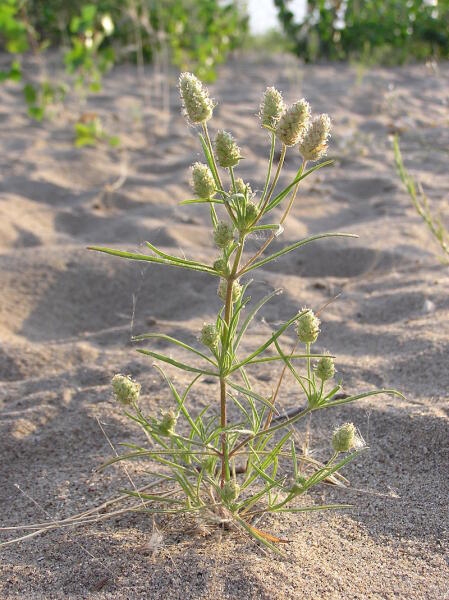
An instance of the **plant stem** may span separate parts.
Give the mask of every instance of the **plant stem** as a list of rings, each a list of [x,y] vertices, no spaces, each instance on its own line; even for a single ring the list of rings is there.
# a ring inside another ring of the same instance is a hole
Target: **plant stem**
[[[229,476],[228,473],[229,469],[227,468],[228,464],[228,453],[226,435],[224,430],[221,435],[221,445],[222,449],[221,460],[221,487],[223,487],[225,482]],[[226,378],[220,378],[220,423],[222,428],[224,429],[227,423],[226,406]]]
[[[310,351],[310,346],[311,346],[310,342],[307,342],[306,346],[307,360],[307,368],[308,384],[309,396],[309,400],[310,402],[311,392],[311,370]]]
[[[294,201],[296,197],[300,182],[298,182],[295,187],[292,196],[288,205],[280,221],[280,226],[284,223],[288,216]],[[300,176],[303,174],[306,167],[307,162],[303,161],[298,175]]]
[[[260,211],[260,216],[262,216],[263,212],[267,205],[269,201],[274,190],[280,175],[281,170],[283,165],[286,153],[287,147],[284,143],[283,145],[278,165],[275,176],[267,194],[263,205]]]
[[[238,269],[244,246],[244,236],[242,236],[239,241],[238,247],[231,272],[227,280],[227,286],[224,318],[225,324],[229,327],[232,315],[232,310],[233,304],[232,300],[233,290],[233,285],[236,278],[236,274]],[[221,454],[221,487],[223,487],[226,480],[230,479],[229,464],[229,458],[226,432],[224,430],[221,435],[221,445],[222,449]],[[222,429],[225,429],[227,424],[226,405],[226,376],[220,376],[220,411],[221,419],[220,424]]]
[[[269,183],[271,176],[272,166],[274,157],[275,145],[275,133],[273,130],[271,140],[271,145],[270,156],[267,174],[266,180],[263,192],[261,199],[259,203],[259,207],[263,204],[268,188]]]
[[[243,447],[251,441],[256,439],[263,435],[276,431],[282,428],[283,429],[303,418],[308,414],[315,410],[318,410],[323,407],[307,407],[300,412],[294,415],[294,416],[279,424],[274,425],[266,430],[264,429],[259,430],[256,434],[250,435],[245,438],[229,453],[229,457],[232,457],[236,453]]]
[[[224,192],[224,190],[219,174],[216,163],[212,145],[209,134],[207,124],[206,122],[202,122],[202,127],[205,139],[209,150],[213,165],[214,169],[214,174],[216,179],[219,184],[220,191]]]
[[[282,382],[286,372],[287,366],[288,365],[284,364],[280,377],[277,384],[275,392],[272,398],[271,403],[274,407],[275,402],[277,398]],[[273,415],[273,408],[270,408],[270,410],[264,425],[264,430],[268,429],[271,423]],[[290,354],[290,358],[293,356],[296,350],[300,340],[297,340]]]
[[[268,239],[256,253],[241,269],[237,276],[241,276],[247,268],[257,260],[276,237],[276,233],[272,233]],[[288,205],[281,218],[279,225],[283,224],[287,218],[296,197],[300,182],[298,182],[295,187],[291,198]],[[304,161],[299,172],[299,175],[303,173],[306,163],[305,161]],[[256,223],[259,218],[252,224],[253,225]]]
[[[213,174],[214,178],[218,184],[219,191],[220,191],[224,200],[224,204],[227,211],[230,217],[232,222],[235,223],[236,221],[235,217],[229,204],[226,200],[226,193],[224,190],[220,177],[216,163],[212,145],[209,134],[206,121],[202,125],[205,140],[208,147],[212,162],[213,170]]]
[[[234,174],[233,167],[230,167],[229,169],[232,185],[232,187],[235,194],[237,191]]]

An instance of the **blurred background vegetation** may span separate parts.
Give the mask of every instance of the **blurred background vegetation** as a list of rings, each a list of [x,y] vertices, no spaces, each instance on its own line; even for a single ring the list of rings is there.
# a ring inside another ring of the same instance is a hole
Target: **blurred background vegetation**
[[[182,70],[191,70],[205,81],[214,81],[219,63],[224,63],[230,52],[241,48],[269,52],[292,52],[306,62],[337,60],[355,60],[367,65],[380,64],[401,64],[415,60],[437,60],[449,57],[449,0],[102,0],[88,2],[77,0],[0,0],[0,81],[10,80],[22,86],[29,115],[38,121],[45,117],[48,107],[64,100],[67,92],[75,90],[82,99],[101,89],[102,76],[115,64],[133,61],[143,73],[143,65],[152,62],[163,52],[167,62]],[[37,78],[35,72],[23,68],[26,58],[42,56],[45,51],[62,58],[66,75],[56,82],[53,76]],[[81,145],[104,135],[98,124],[80,123],[77,129]],[[254,19],[263,20],[270,13],[273,23],[268,20],[264,30],[255,32],[249,25]]]
[[[298,22],[291,8],[292,2],[285,0],[274,0],[284,32],[293,44],[294,51],[306,61],[315,61],[321,58],[336,60],[357,59],[367,63],[400,64],[414,59],[423,60],[430,58],[439,59],[449,57],[449,0],[308,0],[307,9],[302,20]]]

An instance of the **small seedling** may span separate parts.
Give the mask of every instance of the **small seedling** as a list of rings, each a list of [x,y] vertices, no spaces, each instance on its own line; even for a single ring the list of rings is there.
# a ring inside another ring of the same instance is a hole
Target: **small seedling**
[[[101,142],[106,143],[113,147],[120,145],[120,138],[114,135],[112,136],[107,133],[104,128],[99,117],[97,115],[88,113],[83,115],[81,120],[75,124],[74,128],[75,132],[75,147],[96,146]]]
[[[432,214],[427,198],[420,183],[416,184],[412,177],[405,168],[399,146],[398,138],[396,135],[393,141],[395,160],[396,166],[400,177],[409,195],[415,209],[426,225],[432,235],[439,245],[444,256],[443,261],[449,264],[449,233],[439,217]]]

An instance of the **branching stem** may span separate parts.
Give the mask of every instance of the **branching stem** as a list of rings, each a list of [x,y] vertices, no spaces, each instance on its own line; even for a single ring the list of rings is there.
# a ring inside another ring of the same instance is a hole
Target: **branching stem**
[[[259,258],[272,242],[276,236],[276,234],[274,231],[267,240],[262,246],[244,266],[240,270],[237,275],[239,277],[245,272],[247,268],[251,265]],[[295,187],[292,196],[286,209],[283,214],[279,223],[281,225],[284,223],[288,216],[292,206],[296,198],[299,186],[299,181]],[[299,174],[300,175],[303,173],[307,162],[303,162]]]

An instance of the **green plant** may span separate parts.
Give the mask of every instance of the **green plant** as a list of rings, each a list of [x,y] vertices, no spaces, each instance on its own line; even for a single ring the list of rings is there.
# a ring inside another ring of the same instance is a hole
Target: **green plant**
[[[67,44],[67,37],[77,33],[72,27],[73,21],[80,18],[86,10],[91,13],[94,6],[97,14],[94,18],[97,30],[101,32],[100,21],[97,15],[108,15],[116,26],[102,46],[101,52],[109,52],[114,47],[117,61],[132,55],[138,62],[144,59],[151,62],[160,50],[169,49],[173,63],[181,69],[188,68],[203,78],[210,80],[215,78],[217,66],[225,60],[229,52],[244,42],[248,30],[246,12],[237,2],[229,0],[167,0],[163,2],[152,0],[102,0],[89,4],[82,0],[75,0],[69,3],[63,0],[30,0],[28,11],[31,21],[36,29],[54,45],[58,46]],[[77,58],[86,53],[82,44],[75,42],[72,52]],[[87,21],[93,21],[90,14]],[[69,23],[70,30],[66,31]]]
[[[417,212],[424,222],[439,245],[444,255],[444,261],[449,263],[449,233],[439,217],[432,214],[427,197],[424,192],[420,183],[416,184],[414,180],[407,171],[404,166],[397,134],[393,139],[393,144],[395,161],[398,173],[406,189]]]
[[[44,81],[40,84],[33,84],[29,82],[24,85],[23,91],[25,101],[28,107],[28,115],[35,120],[40,121],[45,117],[47,109],[51,106],[63,102],[66,96],[68,88],[64,83],[53,84],[48,81]]]
[[[332,478],[361,452],[363,444],[351,423],[343,425],[333,434],[332,449],[324,463],[299,453],[294,440],[294,425],[313,412],[348,404],[380,393],[399,394],[393,390],[374,390],[350,396],[340,397],[341,384],[332,383],[335,371],[333,356],[312,351],[320,332],[320,320],[309,308],[303,308],[272,332],[263,343],[251,351],[241,349],[246,332],[258,313],[280,290],[272,291],[250,308],[248,292],[251,281],[242,282],[248,274],[318,239],[356,236],[344,233],[322,233],[296,242],[265,256],[264,252],[279,235],[292,207],[301,181],[333,161],[326,161],[307,168],[308,161],[317,161],[326,153],[331,121],[326,114],[311,118],[309,104],[303,99],[286,108],[281,95],[275,88],[267,88],[261,105],[260,119],[271,140],[270,156],[263,191],[258,200],[243,180],[234,176],[241,157],[240,149],[231,134],[219,130],[212,145],[207,124],[213,114],[214,104],[198,78],[185,72],[180,78],[180,89],[186,115],[190,123],[201,128],[199,135],[207,164],[195,163],[193,167],[193,188],[197,198],[183,201],[181,205],[202,204],[209,208],[214,240],[220,254],[209,264],[168,254],[146,242],[151,254],[135,253],[100,247],[89,248],[114,256],[200,272],[216,278],[222,304],[215,321],[205,325],[200,333],[201,349],[164,334],[150,333],[135,337],[134,341],[162,340],[185,352],[192,360],[181,360],[155,350],[140,347],[137,351],[157,361],[157,368],[165,379],[172,396],[173,407],[159,416],[146,414],[139,404],[140,386],[128,376],[116,375],[112,382],[116,398],[125,408],[126,415],[144,430],[148,445],[124,444],[130,451],[109,461],[105,466],[125,460],[144,459],[160,467],[164,482],[161,493],[149,494],[128,490],[128,495],[139,498],[149,513],[193,514],[201,518],[242,529],[274,551],[280,539],[257,528],[253,520],[266,514],[342,508],[338,505],[304,505],[297,501],[318,483]],[[273,420],[278,392],[286,372],[293,374],[305,401],[303,409],[283,418]],[[279,362],[283,368],[276,390],[268,397],[255,390],[250,382],[253,365],[268,365]],[[216,380],[218,398],[200,412],[189,404],[189,394],[203,376]],[[298,146],[303,159],[295,176],[286,187],[277,192],[277,184],[287,150],[291,146]],[[181,392],[162,368],[162,363],[193,377]],[[245,255],[245,241],[256,233],[268,238],[254,254]],[[285,349],[285,335],[294,328],[296,341],[291,351]],[[280,160],[272,176],[276,141],[281,143]],[[263,223],[265,217],[274,215],[277,208],[282,208],[280,218]],[[229,175],[230,190],[223,180],[223,171]]]
[[[203,80],[210,81],[215,79],[217,66],[225,61],[228,53],[243,42],[247,28],[247,17],[236,2],[229,1],[221,2],[217,0],[172,0],[163,4],[160,10],[161,20],[165,25],[172,54],[173,63],[180,69],[190,69]]]
[[[449,39],[447,35],[449,24],[449,0],[441,0],[434,2],[427,0],[363,0],[307,0],[307,12],[302,22],[298,22],[289,7],[289,0],[274,0],[278,10],[278,15],[286,34],[295,46],[296,53],[309,62],[321,57],[340,60],[351,58],[368,64],[379,63],[402,63],[410,59],[445,58],[449,57]]]
[[[101,77],[113,66],[115,55],[113,49],[103,44],[106,38],[114,32],[114,24],[111,17],[108,13],[99,13],[97,7],[91,3],[82,6],[80,15],[74,15],[70,22],[71,42],[71,48],[64,54],[64,60],[68,73],[75,76],[75,84],[79,89],[97,92],[101,90]]]
[[[40,121],[46,116],[48,107],[63,103],[70,88],[66,83],[52,81],[45,79],[40,82],[27,78],[22,65],[22,55],[31,49],[36,56],[48,47],[49,40],[41,40],[40,35],[31,23],[30,16],[27,11],[28,3],[15,0],[7,0],[0,8],[0,30],[1,40],[6,50],[14,55],[9,70],[0,73],[0,81],[11,80],[18,82],[23,81],[23,89],[24,99],[28,107],[28,113],[31,118]],[[101,88],[101,77],[114,64],[114,50],[103,43],[114,31],[114,23],[108,13],[100,13],[95,5],[85,3],[81,8],[80,13],[73,16],[70,22],[70,47],[63,56],[68,74],[73,76],[76,89],[84,95],[88,92],[98,92]],[[87,125],[80,122],[75,126],[77,145],[92,144],[105,137],[98,120]],[[113,144],[116,139],[111,138]]]
[[[0,45],[8,52],[12,54],[20,54],[28,50],[29,46],[28,33],[28,29],[24,20],[21,14],[24,4],[18,0],[3,0],[0,6]]]
[[[119,145],[120,141],[119,137],[114,135],[112,136],[105,131],[100,120],[96,115],[91,118],[85,119],[75,124],[74,128],[75,130],[75,147],[95,146],[100,142],[105,142],[114,147]]]

